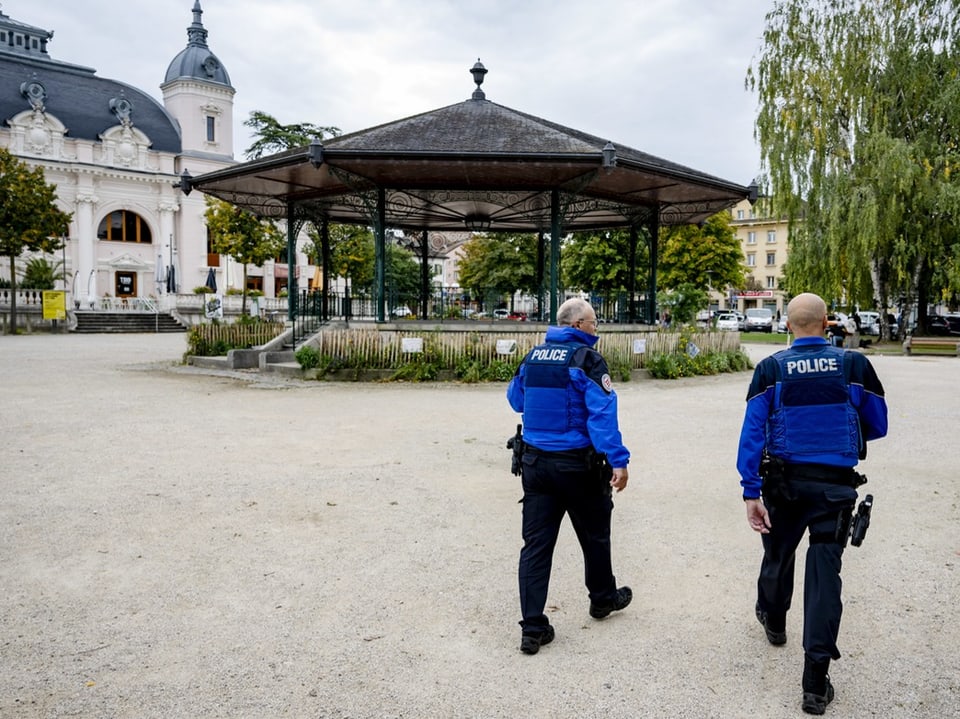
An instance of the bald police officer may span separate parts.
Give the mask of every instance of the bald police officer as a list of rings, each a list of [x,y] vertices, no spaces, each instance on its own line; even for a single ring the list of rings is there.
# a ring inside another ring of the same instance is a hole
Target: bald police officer
[[[589,303],[581,299],[567,300],[557,310],[557,326],[548,327],[544,343],[534,348],[524,359],[508,387],[507,398],[512,408],[523,415],[522,483],[523,487],[522,535],[524,542],[519,561],[519,579],[522,633],[520,650],[531,655],[554,639],[555,632],[544,613],[554,550],[564,513],[569,515],[583,552],[591,616],[599,620],[627,606],[633,597],[629,587],[617,587],[612,570],[610,540],[613,489],[619,492],[627,486],[629,455],[618,428],[617,399],[604,358],[593,348],[597,341],[597,316]]]
[[[810,530],[804,582],[803,644],[805,659],[802,681],[802,709],[809,714],[822,714],[835,693],[828,675],[830,660],[840,658],[837,642],[842,609],[840,572],[841,559],[861,477],[853,468],[866,456],[866,442],[887,435],[887,409],[883,388],[869,360],[862,354],[830,346],[823,336],[828,323],[826,305],[818,295],[804,292],[788,304],[788,327],[796,337],[792,346],[760,361],[756,367],[748,393],[737,462],[749,526],[762,535],[763,551],[755,613],[772,645],[786,644],[786,616],[792,601],[795,551],[805,531]]]

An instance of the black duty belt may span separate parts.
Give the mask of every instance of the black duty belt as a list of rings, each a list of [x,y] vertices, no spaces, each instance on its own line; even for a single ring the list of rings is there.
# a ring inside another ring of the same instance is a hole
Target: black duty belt
[[[806,464],[786,463],[784,471],[788,478],[804,479],[814,481],[850,486],[854,484],[854,480],[857,474],[853,468],[818,464]]]
[[[575,449],[555,451],[548,451],[537,448],[527,443],[524,451],[535,455],[554,458],[585,459],[591,456],[594,452],[593,447],[587,447]]]

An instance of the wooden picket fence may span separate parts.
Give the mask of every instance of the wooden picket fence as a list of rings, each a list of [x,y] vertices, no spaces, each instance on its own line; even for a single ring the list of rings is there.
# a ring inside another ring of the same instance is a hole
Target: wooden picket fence
[[[355,329],[330,329],[322,331],[311,344],[323,355],[337,359],[348,366],[375,369],[394,369],[413,359],[418,352],[417,346],[442,368],[452,369],[464,358],[475,359],[486,365],[496,360],[518,360],[543,339],[543,332],[477,331],[438,331]],[[689,349],[678,345],[686,339],[702,352],[733,352],[740,348],[739,332],[699,332],[681,336],[679,332],[656,331],[651,332],[603,330],[596,347],[611,364],[638,369],[644,368],[646,358],[661,354],[668,354]]]
[[[284,332],[287,326],[282,322],[268,322],[260,321],[255,323],[205,324],[194,325],[190,330],[188,338],[189,354],[200,356],[213,356],[224,355],[230,349],[258,347],[268,343]]]

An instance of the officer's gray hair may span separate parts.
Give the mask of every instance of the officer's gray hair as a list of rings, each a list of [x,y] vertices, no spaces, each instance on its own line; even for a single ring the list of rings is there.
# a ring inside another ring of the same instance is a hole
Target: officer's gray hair
[[[584,317],[591,308],[590,304],[585,300],[578,298],[571,298],[563,303],[558,309],[557,314],[557,325],[562,326],[571,326]]]

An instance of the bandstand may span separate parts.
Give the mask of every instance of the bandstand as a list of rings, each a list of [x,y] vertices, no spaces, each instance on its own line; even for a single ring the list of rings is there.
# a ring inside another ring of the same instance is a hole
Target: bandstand
[[[744,199],[756,199],[756,187],[739,185],[604,139],[491,102],[481,88],[487,69],[478,61],[471,69],[476,88],[469,99],[446,107],[194,177],[183,171],[179,185],[183,193],[199,190],[267,218],[287,220],[288,256],[293,259],[296,239],[305,222],[313,222],[320,234],[324,289],[329,288],[329,222],[372,226],[375,239],[374,303],[377,322],[385,322],[385,245],[388,228],[419,236],[424,296],[427,291],[426,263],[430,231],[530,232],[538,235],[550,321],[554,321],[562,293],[558,278],[561,238],[572,231],[630,229],[629,321],[653,323],[656,311],[658,236],[660,226],[696,224]],[[650,261],[645,287],[637,287],[637,246],[647,241]],[[291,258],[289,317],[294,319],[297,309],[296,274]]]

